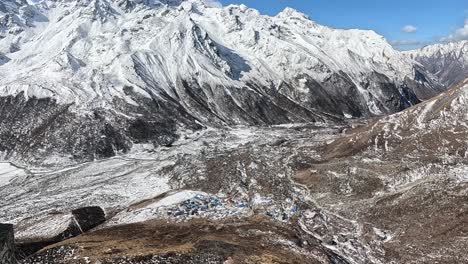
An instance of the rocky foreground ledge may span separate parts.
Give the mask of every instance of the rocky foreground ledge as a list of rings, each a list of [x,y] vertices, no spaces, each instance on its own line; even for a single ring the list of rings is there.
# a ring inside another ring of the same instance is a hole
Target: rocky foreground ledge
[[[237,219],[228,219],[221,222],[197,219],[182,223],[177,223],[162,221],[150,221],[143,223],[132,224],[103,229],[57,244],[42,251],[23,263],[71,263],[75,264],[92,263],[112,264],[117,263],[136,263],[140,264],[153,263],[178,263],[182,264],[197,263],[348,263],[332,261],[341,258],[328,249],[312,236],[308,236],[286,224],[271,221],[265,218],[257,216],[241,220]]]

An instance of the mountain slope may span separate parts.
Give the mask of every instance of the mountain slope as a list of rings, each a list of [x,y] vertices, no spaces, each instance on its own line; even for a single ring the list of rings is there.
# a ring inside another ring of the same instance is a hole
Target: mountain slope
[[[199,129],[203,126],[217,126],[241,124],[262,125],[298,122],[332,122],[344,117],[361,117],[397,112],[435,95],[443,89],[417,64],[392,48],[383,38],[371,31],[332,29],[315,23],[295,10],[287,9],[274,17],[262,16],[257,11],[244,6],[212,7],[201,1],[118,1],[96,0],[74,1],[43,1],[33,6],[7,0],[9,8],[2,18],[12,15],[27,23],[5,24],[0,41],[0,94],[5,102],[1,115],[8,117],[12,111],[16,114],[14,119],[4,118],[1,136],[8,139],[11,132],[21,139],[6,140],[0,147],[6,158],[21,158],[41,162],[45,155],[39,153],[55,154],[61,157],[78,152],[72,159],[90,159],[110,156],[121,151],[128,151],[134,143],[170,144],[185,130]],[[76,124],[87,124],[76,133]],[[29,121],[36,118],[43,120],[40,124]],[[13,132],[6,127],[18,127]],[[86,146],[80,142],[92,142]]]
[[[414,59],[422,64],[426,69],[437,77],[447,88],[455,85],[467,78],[468,78],[468,41],[460,41],[457,42],[427,46],[419,50],[416,50],[405,52],[411,59]]]
[[[329,149],[331,154],[340,156],[358,152],[367,149],[392,153],[398,153],[411,156],[417,154],[421,160],[438,161],[445,164],[458,161],[462,162],[467,155],[468,151],[466,144],[468,137],[466,130],[468,123],[466,98],[468,98],[468,79],[438,96],[399,113],[385,117],[364,127],[359,128],[348,136],[332,144]]]
[[[339,139],[328,142],[324,148],[323,161],[313,164],[310,169],[300,172],[298,178],[302,184],[309,186],[317,202],[337,214],[379,227],[392,238],[383,247],[386,257],[396,259],[396,263],[464,263],[468,261],[466,254],[459,250],[468,246],[465,238],[468,233],[468,209],[466,205],[468,185],[467,147],[468,137],[466,130],[468,123],[467,113],[468,79],[455,87],[434,98],[399,113],[350,129]]]

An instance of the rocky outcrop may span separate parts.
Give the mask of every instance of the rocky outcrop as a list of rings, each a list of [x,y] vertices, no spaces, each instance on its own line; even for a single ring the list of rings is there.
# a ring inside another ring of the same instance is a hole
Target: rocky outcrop
[[[9,224],[0,224],[0,263],[5,264],[15,264],[16,262],[15,255],[14,234],[13,225]]]

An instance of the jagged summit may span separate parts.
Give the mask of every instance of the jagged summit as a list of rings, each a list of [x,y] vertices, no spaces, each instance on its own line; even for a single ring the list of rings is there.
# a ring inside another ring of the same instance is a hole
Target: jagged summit
[[[305,14],[296,10],[296,9],[290,7],[286,7],[284,10],[279,13],[278,13],[276,17],[285,18],[293,18],[306,19],[310,19],[308,18],[310,17]]]

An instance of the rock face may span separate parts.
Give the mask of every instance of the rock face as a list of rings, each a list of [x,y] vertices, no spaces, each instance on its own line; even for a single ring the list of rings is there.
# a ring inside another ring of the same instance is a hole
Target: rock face
[[[468,77],[468,41],[460,41],[457,42],[427,46],[419,50],[405,52],[409,57],[421,63],[428,71],[436,76],[447,88],[458,84]]]
[[[36,217],[29,218],[19,221],[16,225],[15,234],[16,232],[17,255],[20,260],[28,257],[47,246],[76,236],[82,233],[76,222],[70,214],[59,214],[58,213],[51,215],[45,214],[41,214]]]
[[[16,264],[15,254],[14,235],[13,225],[7,224],[0,224],[0,263],[5,264]]]
[[[264,125],[305,122],[335,122],[346,117],[364,117],[397,112],[438,94],[444,89],[433,77],[412,60],[392,48],[383,37],[371,31],[334,29],[317,24],[304,15],[292,9],[286,9],[275,17],[262,16],[255,10],[243,6],[213,7],[200,0],[174,1],[106,1],[102,0],[64,1],[45,0],[33,5],[20,1],[2,1],[0,17],[0,98],[2,102],[0,136],[6,139],[0,147],[6,159],[34,163],[74,162],[106,157],[127,151],[135,144],[169,145],[187,130],[195,130],[204,126],[247,125]]]

